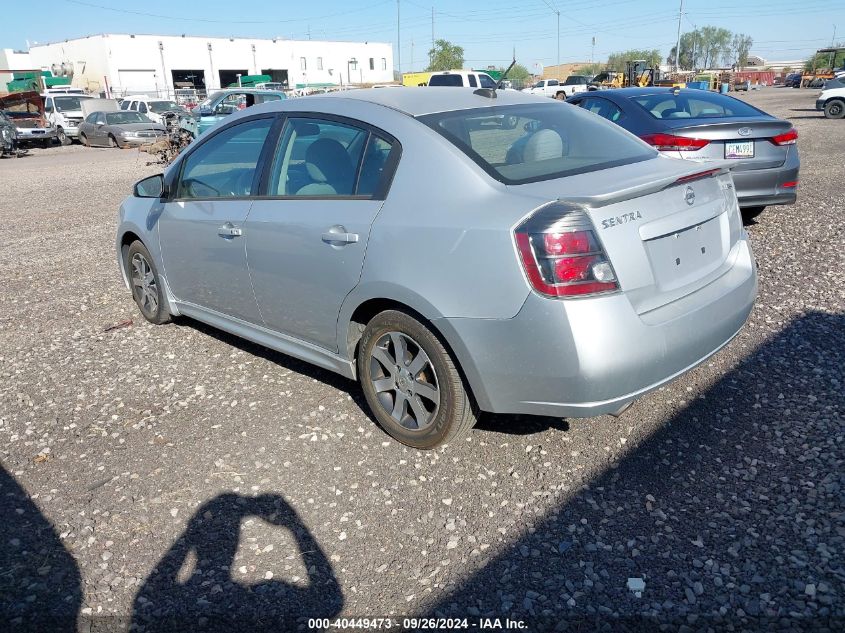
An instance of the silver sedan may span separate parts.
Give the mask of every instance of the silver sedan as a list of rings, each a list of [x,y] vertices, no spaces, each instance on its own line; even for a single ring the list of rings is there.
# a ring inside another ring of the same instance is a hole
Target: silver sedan
[[[455,440],[473,426],[479,411],[582,417],[621,412],[635,399],[689,370],[724,346],[743,326],[757,294],[756,270],[727,162],[697,163],[667,158],[623,129],[580,109],[511,91],[399,88],[392,90],[364,90],[256,106],[231,117],[201,137],[162,174],[142,180],[120,207],[116,246],[121,272],[144,317],[155,324],[182,314],[359,381],[375,420],[395,439],[420,449]]]
[[[142,114],[136,112],[117,111],[113,112],[91,112],[78,127],[78,133],[81,144],[88,146],[119,147],[120,148],[150,144],[165,137],[167,132],[165,126],[153,122]]]

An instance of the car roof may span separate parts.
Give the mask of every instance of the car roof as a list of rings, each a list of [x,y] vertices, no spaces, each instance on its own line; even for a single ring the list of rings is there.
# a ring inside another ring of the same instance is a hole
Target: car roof
[[[549,98],[532,95],[510,90],[495,90],[496,98],[492,98],[475,93],[480,89],[455,87],[401,87],[392,90],[376,89],[363,89],[351,91],[340,91],[317,97],[310,96],[306,99],[347,99],[372,103],[390,108],[414,117],[432,113],[489,107],[527,104],[550,103]]]

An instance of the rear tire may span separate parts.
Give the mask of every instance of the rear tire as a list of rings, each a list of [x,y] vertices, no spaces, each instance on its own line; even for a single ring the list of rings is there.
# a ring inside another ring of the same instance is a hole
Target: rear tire
[[[758,206],[754,207],[747,207],[741,209],[741,214],[744,222],[747,222],[755,218],[761,214],[766,207],[764,206]]]
[[[389,310],[375,316],[365,327],[359,346],[357,361],[359,380],[371,411],[382,428],[399,442],[418,449],[432,449],[459,438],[470,430],[476,422],[475,406],[454,361],[444,346],[428,327],[404,312]]]
[[[171,316],[166,306],[162,283],[153,260],[148,250],[142,242],[136,240],[129,247],[126,253],[125,268],[135,302],[145,319],[154,324],[161,324],[171,321]]]
[[[826,118],[833,119],[840,119],[845,118],[845,101],[838,100],[834,100],[826,103],[824,107],[824,114]]]
[[[562,101],[566,99],[566,95],[565,92],[559,92],[557,93],[556,93],[554,98],[557,100],[561,100]]]

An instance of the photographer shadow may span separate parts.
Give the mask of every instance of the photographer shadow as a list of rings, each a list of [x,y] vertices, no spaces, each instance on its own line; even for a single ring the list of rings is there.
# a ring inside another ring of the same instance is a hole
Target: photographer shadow
[[[180,631],[272,631],[293,630],[306,618],[329,618],[340,612],[344,602],[338,581],[324,552],[292,508],[281,495],[271,494],[252,497],[226,492],[201,505],[190,520],[186,529],[157,565],[137,594],[133,605],[132,630],[149,632]],[[266,579],[254,584],[239,583],[232,575],[243,520],[253,517],[290,531],[307,572],[307,584],[302,585],[276,579]]]

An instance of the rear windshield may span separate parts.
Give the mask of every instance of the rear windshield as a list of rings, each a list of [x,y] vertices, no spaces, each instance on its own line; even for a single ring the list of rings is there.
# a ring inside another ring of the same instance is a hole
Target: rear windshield
[[[615,125],[568,104],[525,104],[456,111],[420,116],[420,120],[453,143],[496,179],[506,184],[522,184],[600,170],[654,158],[658,153]]]
[[[632,97],[632,100],[644,109],[653,117],[657,119],[719,118],[730,117],[754,117],[766,114],[740,100],[728,96],[697,90],[695,91],[682,91],[677,94],[670,92],[663,92],[655,94]]]
[[[450,74],[448,75],[434,75],[430,77],[429,86],[463,86],[462,76],[457,74]]]

